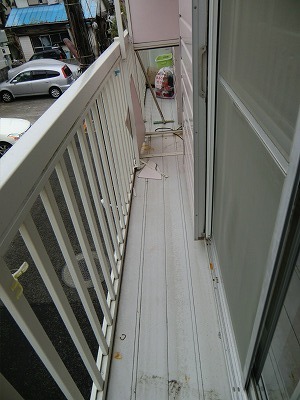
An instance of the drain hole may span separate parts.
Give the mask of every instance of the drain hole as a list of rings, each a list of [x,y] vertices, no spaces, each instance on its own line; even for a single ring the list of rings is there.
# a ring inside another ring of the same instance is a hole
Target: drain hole
[[[92,288],[93,284],[87,267],[86,262],[82,253],[79,253],[76,257],[79,267],[80,270],[87,288]],[[75,288],[75,284],[74,283],[68,267],[69,266],[65,265],[62,270],[62,279],[67,286],[71,288]],[[92,252],[96,267],[100,276],[101,283],[104,280],[102,272],[101,273],[100,263],[96,252]]]

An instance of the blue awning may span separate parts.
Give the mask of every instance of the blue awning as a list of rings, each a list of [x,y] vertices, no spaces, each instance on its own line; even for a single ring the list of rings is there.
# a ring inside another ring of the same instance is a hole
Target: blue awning
[[[34,6],[22,8],[12,8],[9,16],[5,26],[7,28],[18,27],[32,25],[50,24],[57,23],[68,22],[68,20],[64,4],[60,2],[59,4]],[[97,6],[97,2],[94,0],[81,0],[84,16],[85,19],[90,19],[96,17]]]

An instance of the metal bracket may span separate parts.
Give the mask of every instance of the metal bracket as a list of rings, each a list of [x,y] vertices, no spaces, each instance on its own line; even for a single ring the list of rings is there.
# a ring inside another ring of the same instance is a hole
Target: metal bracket
[[[19,283],[18,279],[22,274],[26,272],[29,266],[27,262],[24,262],[16,272],[12,274],[13,280],[12,284],[10,288],[13,292],[16,292],[16,298],[18,301],[23,293],[23,288],[21,284]]]

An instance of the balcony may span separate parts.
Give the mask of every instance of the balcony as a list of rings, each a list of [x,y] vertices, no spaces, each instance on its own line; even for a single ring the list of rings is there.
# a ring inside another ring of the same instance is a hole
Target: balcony
[[[122,61],[120,45],[117,40],[32,127],[20,141],[1,160],[1,277],[0,281],[1,307],[1,385],[8,398],[36,399],[36,392],[44,399],[193,399],[223,399],[238,398],[238,390],[229,380],[225,355],[227,342],[219,326],[218,281],[208,255],[206,241],[194,241],[188,194],[185,178],[185,136],[177,129],[175,100],[161,100],[161,106],[167,119],[175,120],[171,131],[150,122],[160,119],[148,93],[144,105],[145,81],[131,45],[127,42],[127,58]],[[141,153],[137,153],[137,142],[133,125],[133,113],[129,83],[132,75],[148,131]],[[140,167],[150,160],[148,171]]]

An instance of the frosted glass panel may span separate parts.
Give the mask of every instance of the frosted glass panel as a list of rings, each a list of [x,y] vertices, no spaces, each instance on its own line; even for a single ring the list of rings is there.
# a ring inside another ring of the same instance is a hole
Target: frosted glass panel
[[[218,90],[216,152],[213,232],[232,321],[242,366],[244,365],[249,344],[266,267],[266,263],[280,198],[284,177],[276,164],[251,127],[220,84]]]
[[[220,40],[220,68],[219,72],[240,98],[288,161],[298,111],[300,96],[300,2],[293,0],[280,1],[276,0],[258,0],[244,1],[228,0],[222,2]]]

